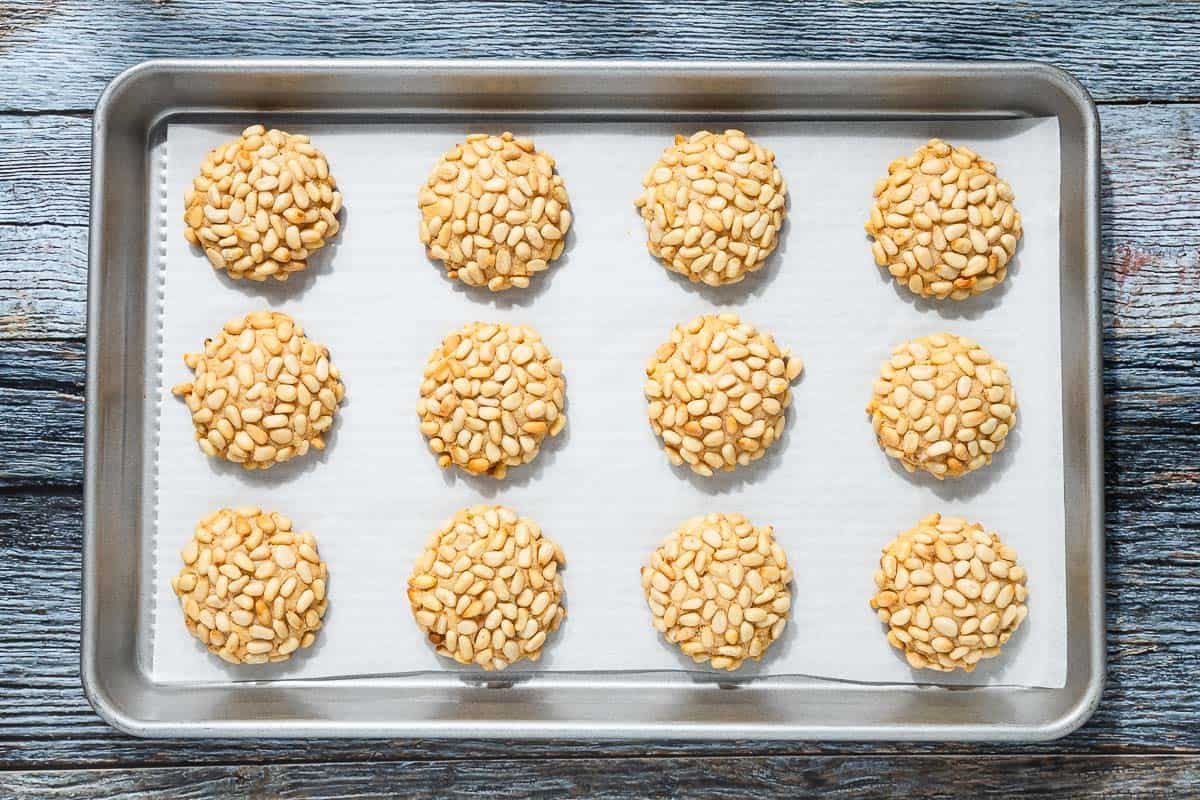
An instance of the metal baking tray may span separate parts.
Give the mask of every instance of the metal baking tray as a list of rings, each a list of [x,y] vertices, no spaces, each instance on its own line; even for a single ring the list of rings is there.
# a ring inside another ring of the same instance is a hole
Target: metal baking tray
[[[1104,680],[1102,426],[1099,300],[1099,127],[1094,105],[1085,90],[1065,72],[1036,63],[920,63],[521,62],[350,60],[157,60],[135,66],[112,81],[98,103],[94,120],[89,272],[85,511],[81,668],[84,690],[98,714],[122,731],[144,736],[401,736],[662,739],[1040,740],[1063,736],[1082,724],[1097,706]],[[151,150],[167,119],[180,115],[254,116],[263,113],[402,119],[521,117],[570,120],[915,119],[1058,117],[1061,149],[1061,354],[1063,387],[1069,678],[1064,688],[879,686],[810,679],[719,683],[683,673],[542,674],[520,681],[441,682],[416,679],[356,678],[162,685],[151,681],[138,646],[138,626],[148,624],[140,595],[152,532],[144,514],[145,463],[152,435],[142,399],[154,380],[145,354],[154,334],[144,309],[153,284]]]

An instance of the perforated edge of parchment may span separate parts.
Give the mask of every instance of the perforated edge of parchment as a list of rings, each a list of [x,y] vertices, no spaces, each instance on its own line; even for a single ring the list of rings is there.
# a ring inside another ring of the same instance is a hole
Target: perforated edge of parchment
[[[164,384],[164,310],[166,286],[169,222],[169,138],[164,126],[160,129],[161,141],[154,146],[159,156],[150,160],[151,176],[149,184],[152,197],[157,197],[157,211],[151,219],[157,229],[152,237],[147,267],[155,272],[147,282],[146,312],[147,316],[146,337],[150,349],[152,369],[148,370],[147,387],[154,387],[154,394],[147,397],[147,411],[152,415],[145,447],[143,486],[147,489],[142,503],[145,510],[143,518],[148,527],[142,538],[142,559],[148,559],[148,566],[142,570],[145,582],[142,588],[148,598],[148,624],[140,627],[147,632],[147,642],[141,650],[153,669],[156,656],[152,632],[157,624],[158,604],[157,590],[159,578],[157,552],[159,529],[159,458],[162,418],[167,396]]]

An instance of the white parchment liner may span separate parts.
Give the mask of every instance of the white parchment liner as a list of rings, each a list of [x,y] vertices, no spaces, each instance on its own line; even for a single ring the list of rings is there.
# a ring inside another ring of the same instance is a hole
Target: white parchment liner
[[[711,510],[738,511],[774,528],[796,571],[792,618],[782,641],[738,675],[805,675],[866,682],[1064,686],[1066,667],[1065,553],[1059,324],[1059,133],[1056,119],[942,122],[763,122],[744,127],[775,152],[791,193],[789,223],[767,268],[735,287],[702,290],[667,272],[645,251],[643,223],[633,206],[643,175],[678,130],[671,124],[520,123],[514,127],[557,158],[576,216],[565,256],[527,290],[494,295],[452,283],[426,258],[416,236],[416,192],[438,158],[473,125],[313,123],[302,128],[326,154],[345,198],[344,228],[336,243],[314,258],[315,267],[283,284],[233,283],[182,238],[183,193],[208,149],[238,134],[239,126],[170,124],[167,133],[165,262],[160,305],[162,378],[146,398],[158,423],[154,567],[144,592],[154,596],[148,643],[151,679],[162,682],[311,678],[465,670],[435,655],[412,622],[404,590],[411,563],[437,525],[462,506],[483,501],[505,503],[538,521],[565,549],[567,618],[535,671],[702,670],[651,630],[638,573],[650,550],[682,519]],[[180,360],[230,318],[265,306],[291,313],[313,338],[328,345],[347,385],[347,400],[326,451],[262,473],[206,458],[195,445],[187,411],[168,389],[191,375]],[[168,582],[197,520],[212,509],[250,504],[284,512],[317,537],[330,570],[330,609],[317,645],[284,665],[236,669],[209,655],[187,632]],[[804,359],[785,438],[751,467],[707,481],[669,466],[645,419],[643,364],[675,323],[716,309],[734,309]],[[1026,232],[1008,281],[999,289],[961,304],[917,300],[874,266],[863,228],[874,183],[892,158],[909,153],[933,134],[977,148],[1013,187]],[[888,645],[868,602],[881,546],[933,510],[978,519],[1016,547],[1029,574],[1030,616],[1004,652],[969,675],[914,674]],[[419,433],[414,406],[423,363],[445,333],[472,319],[533,323],[566,367],[568,426],[529,467],[513,469],[504,483],[439,470]],[[864,410],[878,366],[901,340],[943,330],[974,337],[1009,367],[1020,404],[1020,422],[994,465],[953,483],[906,475],[881,454]]]

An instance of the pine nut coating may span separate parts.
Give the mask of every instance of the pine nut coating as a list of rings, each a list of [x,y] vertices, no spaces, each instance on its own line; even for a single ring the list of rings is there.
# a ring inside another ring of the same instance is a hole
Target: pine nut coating
[[[934,514],[921,520],[915,528],[901,534],[884,548],[874,580],[878,590],[869,602],[881,621],[888,626],[887,642],[904,653],[910,667],[945,672],[972,671],[981,659],[995,657],[1027,616],[1026,572],[1017,563],[1017,554],[993,532],[985,532],[980,523],[969,523],[962,519]]]
[[[775,247],[786,212],[786,187],[772,152],[756,143],[740,131],[731,129],[719,134],[703,130],[689,137],[676,136],[674,145],[666,149],[643,180],[644,189],[635,202],[644,220],[648,237],[647,248],[669,270],[685,276],[691,281],[714,286],[741,282],[747,274],[759,270]]]
[[[202,519],[181,554],[184,566],[171,582],[172,589],[179,598],[188,630],[212,652],[232,664],[257,664],[286,661],[296,650],[312,646],[328,605],[328,573],[312,533],[293,531],[291,519],[281,514],[250,507],[218,510]]]
[[[714,669],[737,670],[748,657],[758,661],[785,629],[792,599],[788,586],[794,576],[781,547],[774,539],[771,526],[756,527],[740,514],[712,514],[687,520],[651,554],[649,565],[642,568],[640,577],[655,628],[697,663],[709,662]]]
[[[996,177],[996,166],[966,147],[954,147],[939,139],[932,139],[911,157],[896,159],[889,164],[889,175],[876,183],[873,203],[865,229],[873,239],[872,248],[875,263],[916,294],[925,297],[961,300],[990,290],[1004,280],[1022,234],[1021,217],[1012,205],[1013,193],[1009,185]]]
[[[425,368],[417,409],[421,431],[442,468],[454,465],[471,474],[488,474],[498,479],[505,478],[509,467],[529,463],[536,457],[546,436],[555,436],[565,427],[565,386],[562,363],[551,355],[537,331],[527,326],[474,322],[448,335],[430,357]]]
[[[416,622],[439,653],[463,664],[477,664],[486,670],[501,670],[523,659],[538,661],[549,635],[558,628],[565,616],[561,570],[566,561],[559,545],[544,535],[536,523],[500,505],[479,505],[462,509],[433,535],[414,567],[407,593]]]
[[[238,463],[248,469],[268,468],[325,446],[324,434],[330,429],[345,388],[325,346],[310,341],[291,317],[280,312],[258,311],[228,322],[215,338],[206,340],[203,352],[184,354],[184,362],[194,373],[194,380],[173,386],[172,392],[186,402],[196,433],[197,444],[206,455]]]
[[[1006,438],[1016,423],[1017,402],[1006,368],[972,340],[945,332],[897,345],[888,361],[884,362],[867,408],[880,445],[887,455],[898,460],[909,473],[922,469],[937,478],[958,477],[991,463],[993,455],[1003,449]]]
[[[505,132],[499,136],[475,133],[442,157],[418,194],[420,241],[426,246],[429,257],[442,262],[449,276],[471,286],[485,286],[494,291],[528,287],[532,276],[543,271],[562,254],[572,219],[569,200],[562,178],[554,171],[555,160],[545,152],[537,151],[532,140]]]
[[[185,193],[184,238],[203,249],[214,269],[224,269],[231,278],[263,281],[270,277],[281,281],[306,268],[310,254],[338,235],[342,198],[324,155],[311,144],[308,137],[255,125],[245,129],[240,137],[209,152],[190,188]]]
[[[686,463],[693,472],[708,477],[718,470],[733,470],[761,457],[782,435],[791,398],[790,385],[804,369],[801,361],[777,345],[772,336],[743,321],[734,313],[698,317],[675,327],[647,364],[644,391],[648,401],[648,414],[652,429],[661,439],[669,461],[676,466]]]

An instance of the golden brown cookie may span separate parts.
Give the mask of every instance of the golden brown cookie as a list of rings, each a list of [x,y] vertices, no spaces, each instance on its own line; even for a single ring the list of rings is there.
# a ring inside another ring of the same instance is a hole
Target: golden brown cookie
[[[224,270],[231,278],[263,281],[270,277],[281,280],[307,267],[310,255],[338,235],[342,198],[324,155],[312,145],[308,137],[255,125],[245,129],[240,137],[210,152],[185,196],[184,235],[189,242],[202,248],[214,268]]]
[[[327,591],[328,571],[318,552],[316,540],[311,533],[293,531],[291,519],[281,514],[250,507],[215,511],[199,522],[191,540],[182,551],[183,567],[170,583],[179,598],[188,630],[215,654],[233,664],[258,664],[288,660],[297,649],[312,646],[328,605]]]
[[[555,631],[565,618],[561,569],[566,562],[560,546],[544,535],[536,523],[501,505],[479,505],[462,509],[433,535],[418,561],[408,582],[408,595],[416,622],[439,653],[463,664],[475,663],[487,670],[501,670],[521,660],[539,660],[549,634]]]
[[[267,468],[307,453],[310,448],[322,449],[345,390],[326,346],[310,341],[291,317],[280,312],[260,311],[229,321],[215,337],[205,341],[203,352],[184,354],[184,362],[194,373],[194,380],[173,386],[172,392],[186,401],[201,450],[210,456],[238,463],[248,469]]]
[[[448,335],[430,357],[425,368],[417,408],[421,430],[442,468],[454,465],[472,474],[488,474],[500,480],[505,477],[509,467],[529,463],[536,457],[546,436],[555,436],[565,427],[565,384],[561,362],[550,353],[537,331],[530,326],[475,322]]]
[[[551,156],[536,149],[532,140],[505,132],[501,135],[473,134],[442,157],[417,195],[421,216],[419,234],[430,258],[441,260],[449,276],[471,286],[486,286],[493,291],[528,287],[532,276],[547,269],[562,253],[572,220],[568,195]]]
[[[756,527],[742,515],[713,513],[687,520],[651,554],[649,565],[641,569],[642,584],[653,619],[653,626],[697,663],[709,662],[716,669],[737,670],[747,658],[758,660],[785,629],[791,604],[789,585],[793,575],[781,546],[774,540],[771,526]]]
[[[678,136],[648,172],[635,205],[641,210],[648,236],[647,248],[668,269],[692,280],[714,286],[736,283],[760,269],[776,246],[786,213],[786,187],[772,152],[756,143],[740,131],[731,129],[719,134],[702,130],[689,137]]]
[[[899,344],[883,364],[867,409],[879,442],[886,454],[898,460],[909,473],[921,469],[940,479],[960,476],[991,463],[993,455],[1002,449],[1006,438],[1016,423],[1017,401],[1005,366],[972,340],[945,332]]]
[[[920,297],[961,300],[990,290],[1004,280],[1022,234],[1021,217],[1014,207],[1012,187],[996,176],[996,166],[966,147],[954,147],[939,139],[932,139],[912,156],[891,161],[888,176],[877,183],[866,231],[873,239],[872,250],[876,264]]]
[[[960,669],[970,673],[981,659],[995,657],[1027,615],[1026,571],[1017,564],[1017,553],[994,532],[986,532],[979,523],[968,523],[963,519],[932,514],[919,522],[916,527],[899,535],[885,547],[874,579],[878,590],[869,603],[888,628],[888,643],[901,650],[912,668],[949,672]]]
[[[715,470],[731,470],[757,459],[782,435],[791,398],[790,385],[804,369],[801,361],[776,344],[773,337],[730,313],[697,317],[685,324],[677,325],[646,366],[645,391],[650,422],[672,464],[686,464],[699,475],[712,476]]]

